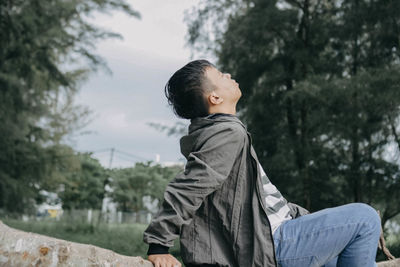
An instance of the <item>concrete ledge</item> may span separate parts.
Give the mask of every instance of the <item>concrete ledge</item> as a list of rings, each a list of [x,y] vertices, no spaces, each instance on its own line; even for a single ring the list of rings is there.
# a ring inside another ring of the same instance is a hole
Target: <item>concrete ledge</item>
[[[42,235],[17,230],[9,227],[0,221],[0,266],[43,266],[45,267],[49,266],[53,267],[58,266],[88,266],[95,267],[99,266],[110,267],[114,266],[147,267],[153,267],[152,263],[140,257],[132,257],[121,255],[109,250],[90,245],[82,244],[49,237]]]
[[[399,267],[400,265],[400,259],[395,259],[393,260],[386,261],[382,262],[379,262],[377,263],[378,267]]]

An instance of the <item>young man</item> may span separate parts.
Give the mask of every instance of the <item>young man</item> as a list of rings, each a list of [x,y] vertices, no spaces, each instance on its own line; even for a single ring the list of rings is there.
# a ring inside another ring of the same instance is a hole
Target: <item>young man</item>
[[[206,60],[196,60],[189,63],[174,73],[165,87],[165,93],[177,116],[191,120],[187,134],[180,139],[181,151],[187,160],[184,171],[180,172],[167,186],[161,208],[144,233],[144,241],[149,244],[148,259],[157,267],[182,266],[168,251],[176,238],[180,237],[181,252],[182,260],[186,266],[226,266],[233,267],[300,266],[361,266],[365,267],[376,266],[375,259],[380,233],[380,219],[374,208],[362,203],[353,203],[312,213],[297,205],[287,201],[270,181],[261,166],[252,145],[252,139],[244,124],[236,117],[236,105],[242,94],[238,84],[229,74],[221,72]]]

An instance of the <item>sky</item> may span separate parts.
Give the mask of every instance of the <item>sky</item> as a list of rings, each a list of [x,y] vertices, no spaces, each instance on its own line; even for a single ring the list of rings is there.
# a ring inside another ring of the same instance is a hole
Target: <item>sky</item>
[[[112,72],[111,76],[104,71],[100,71],[91,75],[88,81],[83,84],[76,99],[76,103],[87,106],[93,113],[93,121],[82,130],[92,133],[83,135],[76,135],[68,142],[78,151],[94,151],[93,156],[99,159],[103,166],[112,168],[133,166],[135,162],[140,161],[151,160],[165,165],[177,162],[182,162],[186,161],[180,151],[179,140],[180,136],[170,136],[151,127],[147,123],[153,122],[171,126],[178,122],[189,124],[188,120],[180,119],[175,116],[168,105],[164,92],[164,87],[170,76],[177,70],[191,60],[191,50],[185,46],[185,37],[187,33],[187,25],[184,21],[184,10],[193,8],[200,0],[130,0],[131,7],[141,13],[141,19],[130,17],[120,12],[114,12],[108,15],[104,14],[96,14],[91,20],[97,25],[122,35],[124,40],[116,39],[104,40],[97,43],[96,53],[104,58]],[[111,154],[112,148],[116,150]]]

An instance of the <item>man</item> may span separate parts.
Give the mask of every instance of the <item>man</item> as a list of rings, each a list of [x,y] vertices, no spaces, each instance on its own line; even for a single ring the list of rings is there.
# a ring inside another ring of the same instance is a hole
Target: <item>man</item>
[[[161,208],[144,233],[144,241],[149,244],[148,259],[157,267],[182,266],[168,251],[176,238],[180,237],[182,260],[186,266],[297,266],[376,266],[375,259],[380,231],[380,218],[373,208],[363,203],[354,203],[320,211],[311,214],[303,208],[286,200],[269,180],[258,160],[252,145],[252,139],[244,124],[236,117],[236,105],[242,95],[238,84],[228,73],[222,73],[212,64],[205,60],[195,60],[187,64],[172,75],[165,88],[165,94],[176,115],[191,121],[187,134],[180,139],[181,151],[187,160],[184,171],[178,173],[166,188]]]

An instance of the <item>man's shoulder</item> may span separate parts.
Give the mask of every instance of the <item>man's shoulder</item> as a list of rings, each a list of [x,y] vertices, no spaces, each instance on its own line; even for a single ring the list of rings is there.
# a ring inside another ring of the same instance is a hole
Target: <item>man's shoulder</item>
[[[203,147],[204,145],[212,147],[226,143],[234,143],[240,146],[244,145],[247,137],[247,130],[239,123],[235,121],[226,120],[224,121],[217,121],[213,123],[210,123],[204,127],[200,127],[195,130],[184,136],[180,138],[181,151],[183,155],[187,158],[190,152],[197,151]]]
[[[241,125],[234,122],[228,121],[219,122],[208,127],[198,135],[195,144],[195,151],[207,143],[209,147],[217,144],[230,143],[235,143],[240,146],[244,145],[247,136],[247,132]]]

